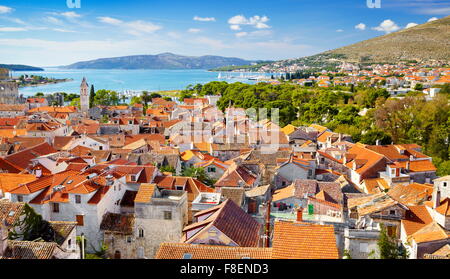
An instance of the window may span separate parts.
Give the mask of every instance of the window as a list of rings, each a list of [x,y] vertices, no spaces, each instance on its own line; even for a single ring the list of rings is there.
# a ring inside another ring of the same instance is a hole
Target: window
[[[19,202],[23,202],[23,196],[22,195],[18,195],[17,197],[17,201]]]
[[[135,175],[131,175],[130,178],[131,181],[135,182],[136,180],[136,176]]]
[[[72,241],[70,238],[68,241],[68,247],[70,248],[72,245]]]
[[[76,215],[76,218],[77,226],[84,226],[84,216],[82,215]]]
[[[392,215],[396,215],[396,211],[394,210],[390,210],[389,214]]]
[[[127,243],[131,243],[132,241],[132,237],[131,236],[127,236]]]
[[[143,238],[144,236],[144,231],[141,227],[139,230],[139,238]]]
[[[447,182],[443,182],[443,187],[447,187]]]
[[[214,172],[216,172],[216,168],[215,167],[211,167],[207,170],[210,172],[216,173]]]
[[[172,220],[172,212],[170,211],[164,211],[164,219],[167,220]]]
[[[81,196],[79,195],[75,195],[75,200],[76,204],[80,204],[81,202]]]
[[[55,213],[59,213],[60,209],[59,208],[59,203],[53,203],[53,212]]]

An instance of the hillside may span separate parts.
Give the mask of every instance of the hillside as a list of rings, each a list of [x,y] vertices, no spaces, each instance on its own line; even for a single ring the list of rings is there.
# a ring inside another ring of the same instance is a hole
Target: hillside
[[[278,61],[271,63],[260,64],[252,66],[242,67],[235,67],[227,70],[242,70],[272,72],[285,71],[285,67],[296,65],[300,67],[318,70],[319,69],[334,69],[343,62],[366,63],[394,63],[411,61],[424,62],[429,62],[433,60],[450,61],[450,16],[444,18],[389,34],[381,36],[336,49],[311,56]]]
[[[0,68],[4,68],[9,70],[12,71],[44,71],[44,69],[37,67],[29,66],[25,65],[7,64],[0,64]]]
[[[144,55],[128,56],[112,58],[105,58],[94,60],[75,63],[64,67],[70,69],[207,69],[228,66],[239,66],[251,64],[253,62],[237,58],[232,58],[217,56],[203,56],[199,57],[187,56],[183,56],[170,53],[162,53],[164,54],[152,55]]]
[[[364,41],[348,46],[326,52],[323,54],[343,55],[345,60],[349,62],[388,62],[392,63],[410,60],[422,61],[437,60],[450,60],[450,16],[441,19],[389,34]]]

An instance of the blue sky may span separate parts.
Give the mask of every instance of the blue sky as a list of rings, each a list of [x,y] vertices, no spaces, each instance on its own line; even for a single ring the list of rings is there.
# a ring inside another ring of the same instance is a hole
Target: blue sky
[[[81,0],[81,8],[69,8],[65,0],[0,0],[0,63],[16,63],[40,66],[64,65],[79,61],[105,57],[171,52],[184,55],[217,55],[237,57],[248,59],[286,59],[314,54],[399,30],[434,19],[450,15],[450,0],[381,0],[381,8],[369,8],[365,0],[258,0],[226,0],[222,1],[184,0]]]

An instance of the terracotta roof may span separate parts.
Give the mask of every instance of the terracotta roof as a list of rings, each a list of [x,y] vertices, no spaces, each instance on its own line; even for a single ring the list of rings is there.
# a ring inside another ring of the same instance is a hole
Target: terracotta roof
[[[7,192],[9,192],[14,189],[18,187],[19,185],[31,182],[37,179],[36,178],[35,176],[30,174],[23,174],[5,173],[1,173],[0,176],[0,191]]]
[[[181,243],[162,243],[155,257],[157,259],[182,259],[189,255],[191,259],[271,259],[272,248],[243,247],[220,246],[196,245]]]
[[[139,190],[135,198],[134,202],[137,203],[148,203],[150,202],[155,190],[156,185],[154,184],[141,184],[139,188]]]
[[[445,198],[435,210],[439,213],[447,217],[450,217],[450,198],[448,197],[446,198]]]
[[[435,222],[433,222],[423,227],[407,238],[409,239],[413,239],[417,243],[429,242],[434,241],[448,239],[450,238],[448,234],[440,225]]]
[[[429,184],[412,183],[408,185],[397,185],[390,189],[388,193],[389,196],[407,206],[412,205],[418,205],[432,197],[431,196],[433,191],[433,185]]]
[[[406,235],[409,236],[413,234],[425,226],[433,222],[433,219],[429,213],[425,205],[420,205],[418,206],[410,206],[408,211],[406,212],[405,217],[401,222],[405,231]]]
[[[272,255],[273,259],[338,259],[339,257],[334,231],[334,227],[331,225],[322,225],[279,221],[275,223],[273,236]]]
[[[14,166],[19,168],[19,170],[22,170],[27,168],[31,160],[38,157],[56,152],[56,150],[47,143],[42,143],[30,148],[24,150],[5,157],[6,158],[3,159]]]

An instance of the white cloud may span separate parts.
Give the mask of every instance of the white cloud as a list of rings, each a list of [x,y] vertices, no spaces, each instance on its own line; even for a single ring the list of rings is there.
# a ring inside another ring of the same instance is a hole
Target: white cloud
[[[408,23],[405,28],[406,29],[419,25],[416,23]]]
[[[217,20],[213,17],[204,17],[194,16],[193,20],[197,21],[208,22],[213,22]]]
[[[230,29],[233,30],[237,31],[241,30],[241,27],[238,25],[230,25]]]
[[[335,31],[339,33],[341,32],[345,32],[344,31],[343,29],[339,29]]]
[[[52,29],[53,31],[65,33],[76,33],[76,31],[70,30],[59,28],[56,28]]]
[[[12,27],[0,27],[0,32],[20,32],[27,31],[27,29],[26,28]]]
[[[433,17],[431,18],[426,22],[431,22],[439,19],[437,17]]]
[[[386,34],[391,33],[397,31],[401,29],[395,22],[389,19],[385,20],[378,26],[371,29],[382,32],[385,32]]]
[[[355,28],[355,29],[362,30],[362,31],[366,29],[366,25],[364,23],[360,23],[356,25]]]
[[[81,16],[81,15],[75,12],[63,12],[65,13],[60,13],[60,15],[69,19],[80,18]]]
[[[128,33],[135,35],[139,35],[142,33],[146,33],[146,34],[155,32],[156,31],[161,29],[162,27],[153,23],[139,20],[127,23],[126,25],[128,29]]]
[[[62,24],[62,21],[59,19],[52,16],[48,16],[44,18],[44,20],[53,24],[57,24],[58,25]]]
[[[130,22],[125,22],[121,20],[110,17],[97,17],[98,21],[104,23],[111,25],[117,26],[121,26],[127,33],[137,36],[145,34],[149,34],[161,29],[162,29],[162,27],[153,23],[145,21],[139,20],[134,21]]]
[[[233,30],[241,30],[240,25],[249,25],[255,27],[253,28],[262,29],[266,29],[271,27],[266,23],[270,20],[267,16],[258,16],[258,15],[248,18],[247,18],[243,15],[236,15],[228,20],[229,25],[230,23],[230,28]]]
[[[100,22],[109,24],[114,25],[119,25],[123,23],[123,21],[121,21],[121,20],[109,17],[99,17],[97,18]]]
[[[236,33],[235,36],[238,37],[238,38],[247,36],[249,34],[246,32],[238,32],[240,33]]]
[[[14,9],[11,8],[6,6],[1,6],[0,4],[0,14],[4,14],[12,12]]]
[[[193,28],[188,29],[188,32],[191,33],[197,33],[201,32],[201,29]]]

